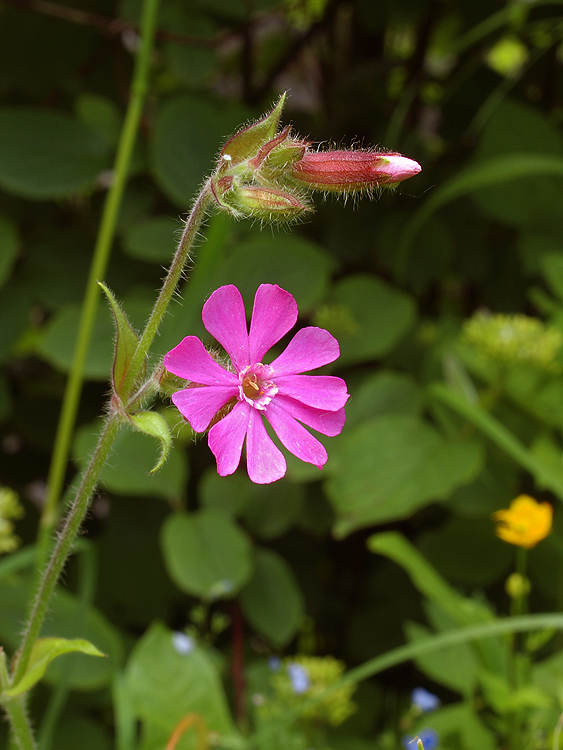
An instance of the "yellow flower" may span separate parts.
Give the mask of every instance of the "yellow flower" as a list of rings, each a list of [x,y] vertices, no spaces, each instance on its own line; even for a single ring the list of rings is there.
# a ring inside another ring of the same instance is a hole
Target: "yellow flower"
[[[540,503],[528,495],[521,495],[513,501],[508,509],[499,510],[492,515],[493,519],[498,522],[495,534],[505,541],[529,549],[533,547],[550,533],[552,527],[553,507],[545,501]]]

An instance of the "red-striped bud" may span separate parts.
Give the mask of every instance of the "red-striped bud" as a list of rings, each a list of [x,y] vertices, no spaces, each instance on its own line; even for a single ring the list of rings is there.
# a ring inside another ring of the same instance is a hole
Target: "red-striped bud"
[[[334,150],[322,152],[308,152],[292,166],[291,176],[309,188],[327,191],[344,192],[357,191],[385,186],[392,186],[421,172],[421,166],[415,161],[396,153],[371,152],[373,151]]]

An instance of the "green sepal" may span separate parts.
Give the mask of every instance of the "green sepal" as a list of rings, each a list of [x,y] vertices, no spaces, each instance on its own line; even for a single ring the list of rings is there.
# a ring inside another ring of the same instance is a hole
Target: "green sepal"
[[[227,141],[221,152],[221,166],[232,166],[256,155],[260,148],[264,144],[275,136],[282,110],[285,102],[286,94],[284,93],[272,111],[256,122],[238,132]]]
[[[125,395],[121,392],[123,382],[136,349],[139,341],[138,337],[113,294],[103,282],[98,282],[107,297],[114,319],[116,330],[116,336],[114,358],[112,372],[112,379],[113,389],[116,394],[120,396]]]
[[[153,468],[150,473],[154,473],[162,467],[169,455],[172,444],[172,437],[167,422],[161,414],[153,411],[146,411],[127,416],[136,430],[145,434],[158,439],[161,445],[161,454],[156,464]]]
[[[298,161],[303,158],[308,145],[308,143],[294,140],[288,140],[279,145],[268,153],[266,157],[262,168],[265,173],[268,171],[274,174],[282,173]]]
[[[9,698],[18,697],[34,686],[44,675],[50,663],[59,656],[73,652],[79,652],[87,655],[105,657],[103,653],[87,640],[81,639],[70,640],[56,637],[47,637],[39,639],[34,643],[26,672],[17,684],[5,690],[2,695]]]

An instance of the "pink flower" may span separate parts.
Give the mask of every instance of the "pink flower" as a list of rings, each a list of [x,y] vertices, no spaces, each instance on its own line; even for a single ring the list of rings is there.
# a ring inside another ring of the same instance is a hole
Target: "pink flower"
[[[217,462],[217,471],[222,477],[231,474],[238,468],[245,438],[248,474],[253,483],[265,484],[280,479],[286,473],[286,461],[266,431],[262,417],[266,417],[284,447],[300,459],[321,468],[327,462],[327,453],[323,445],[304,428],[303,424],[327,436],[339,435],[345,422],[344,406],[349,396],[343,379],[331,376],[311,376],[302,374],[336,360],[339,355],[338,342],[328,331],[313,326],[299,330],[282,354],[269,364],[263,364],[264,356],[297,322],[297,304],[291,294],[276,285],[264,284],[257,289],[249,334],[242,295],[234,285],[224,286],[215,291],[204,305],[202,316],[205,327],[224,348],[232,361],[232,370],[227,370],[214,360],[197,337],[188,336],[164,357],[164,366],[172,373],[191,382],[188,387],[171,396],[174,403],[197,433],[209,429],[208,442]],[[218,421],[213,420],[221,410],[229,412]]]

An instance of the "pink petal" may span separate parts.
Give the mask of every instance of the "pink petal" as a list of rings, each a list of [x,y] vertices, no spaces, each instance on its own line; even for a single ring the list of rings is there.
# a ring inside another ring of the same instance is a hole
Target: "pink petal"
[[[164,365],[167,370],[182,378],[205,385],[222,385],[226,386],[238,384],[238,378],[234,373],[230,373],[220,366],[211,356],[197,337],[193,336],[187,336],[177,346],[164,356]]]
[[[260,414],[256,409],[250,408],[250,419],[248,424],[246,448],[247,456],[247,468],[250,480],[258,484],[267,484],[282,478],[286,472],[286,462],[281,452],[275,445],[269,436],[266,430]]]
[[[315,438],[298,422],[283,409],[276,406],[275,399],[269,405],[265,415],[285,448],[301,460],[314,465],[321,469],[328,459],[326,448]]]
[[[278,388],[278,393],[288,396],[302,403],[315,408],[328,411],[337,411],[343,407],[350,396],[346,390],[346,382],[340,378],[332,376],[287,375],[275,378],[275,383]]]
[[[238,388],[231,386],[204,386],[181,390],[172,395],[172,401],[191,426],[195,432],[204,432],[217,413],[230,399],[237,396]]]
[[[250,348],[250,364],[261,363],[267,351],[283,337],[296,323],[298,314],[297,303],[291,294],[276,285],[264,284],[258,288],[255,298],[249,336]]]
[[[334,411],[328,411],[314,408],[301,403],[293,399],[278,393],[275,398],[275,402],[276,406],[284,410],[295,419],[325,435],[333,437],[340,434],[345,422],[346,417],[344,408]],[[270,407],[265,411],[267,416]]]
[[[210,429],[208,439],[209,446],[217,461],[217,471],[220,476],[226,476],[234,473],[240,462],[243,443],[247,431],[250,415],[254,410],[248,404],[239,402],[229,414]]]
[[[247,326],[246,321],[246,316],[243,299],[238,289],[233,285],[228,285],[219,288],[210,296],[203,307],[202,318],[206,329],[223,347],[229,356],[236,370],[240,371],[250,364]]]
[[[338,342],[328,331],[315,327],[308,327],[299,330],[281,355],[271,363],[276,375],[283,375],[306,372],[317,368],[334,361],[339,357],[340,352]]]

